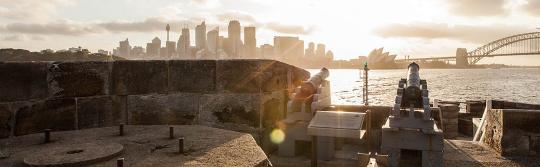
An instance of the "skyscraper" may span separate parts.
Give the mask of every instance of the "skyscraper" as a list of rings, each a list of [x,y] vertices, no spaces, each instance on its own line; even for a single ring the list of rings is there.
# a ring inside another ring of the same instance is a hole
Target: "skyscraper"
[[[207,48],[206,26],[204,20],[201,24],[196,26],[195,31],[195,36],[196,48],[199,50],[206,50]]]
[[[305,51],[305,56],[309,58],[313,58],[313,57],[315,54],[315,44],[312,42],[311,41],[308,45],[308,47]]]
[[[229,48],[225,49],[227,50],[230,57],[235,58],[239,58],[242,49],[241,32],[241,27],[240,22],[236,20],[233,20],[229,22],[228,29],[228,40],[227,40]]]
[[[288,62],[292,60],[296,60],[304,55],[304,42],[297,37],[280,36],[276,36],[275,38],[274,36],[274,53],[278,61],[279,60]]]
[[[151,43],[147,43],[146,51],[146,55],[150,57],[157,57],[159,56],[159,52],[161,45],[161,40],[157,37],[155,37],[152,41]]]
[[[218,53],[219,45],[219,28],[215,28],[217,29],[212,30],[207,33],[207,46],[209,54],[214,55],[216,55]]]
[[[261,54],[260,52],[261,58],[268,59],[275,59],[274,54],[274,47],[272,45],[268,44],[265,44],[260,46]]]
[[[256,48],[257,50],[256,41],[256,28],[254,27],[245,27],[244,30],[244,44],[245,42],[244,49],[244,58],[258,58],[256,54]]]
[[[182,31],[181,35],[178,41],[178,47],[177,45],[178,54],[180,58],[189,58],[191,57],[190,48],[190,30],[187,28],[183,28]]]
[[[172,59],[170,58],[175,58],[177,54],[176,51],[176,42],[172,41],[167,41],[166,45],[167,53],[167,58]]]
[[[320,58],[324,57],[326,53],[325,46],[324,44],[318,44],[316,50],[317,51],[315,53],[316,57]]]
[[[130,56],[131,47],[129,43],[129,41],[127,38],[125,41],[121,41],[119,42],[119,46],[118,50],[119,52],[119,56],[125,58],[129,58]]]

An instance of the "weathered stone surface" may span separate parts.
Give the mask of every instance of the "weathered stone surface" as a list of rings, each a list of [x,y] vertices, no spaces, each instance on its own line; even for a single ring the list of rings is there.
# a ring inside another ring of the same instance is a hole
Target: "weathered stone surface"
[[[169,63],[169,92],[196,92],[200,93],[205,92],[211,92],[215,91],[216,81],[215,82],[216,70],[216,61],[212,60],[170,60]]]
[[[487,113],[486,117],[485,126],[488,127],[485,131],[485,137],[483,141],[481,141],[493,149],[498,153],[501,154],[502,150],[501,145],[503,135],[503,131],[502,122],[503,124],[502,115],[502,110],[498,109],[492,109]]]
[[[56,97],[78,97],[102,95],[109,94],[110,82],[110,73],[112,66],[111,62],[57,62],[49,65],[49,71],[48,82],[50,95]]]
[[[5,138],[10,136],[11,132],[12,123],[13,117],[12,111],[10,109],[10,104],[6,103],[0,103],[0,138]]]
[[[184,125],[193,124],[198,112],[199,98],[200,95],[187,93],[185,94],[154,95],[131,95],[127,97],[127,101],[128,123],[138,125],[152,125],[167,124]]]
[[[529,133],[536,133],[540,134],[540,128],[538,128],[538,127],[540,120],[540,110],[530,110],[510,109],[504,109],[502,114],[503,122],[504,129],[509,131],[516,130],[520,130]]]
[[[261,87],[262,83],[262,78],[267,77],[265,73],[260,73],[259,69],[261,62],[257,60],[221,60],[217,61],[216,76],[216,80],[217,90],[222,92],[243,93],[257,93],[262,91]]]
[[[531,136],[530,147],[530,155],[540,155],[540,136]]]
[[[77,99],[78,128],[81,129],[100,127],[117,125],[123,121],[125,111],[121,109],[125,106],[125,100],[119,97],[103,96],[104,97],[86,98],[81,98]]]
[[[260,68],[262,74],[263,72],[262,85],[261,83],[262,88],[261,88],[263,92],[269,92],[282,90],[287,89],[287,87],[289,82],[289,78],[293,79],[293,76],[292,69],[297,67],[295,67],[278,61],[261,61]]]
[[[106,147],[116,142],[124,147],[121,158],[125,158],[124,166],[135,167],[167,167],[190,166],[199,167],[204,166],[261,167],[271,166],[265,154],[257,144],[251,135],[232,131],[202,126],[186,125],[173,125],[176,137],[184,136],[184,154],[178,154],[177,141],[168,139],[169,125],[142,126],[132,125],[125,126],[126,136],[113,135],[119,129],[115,127],[95,128],[71,131],[54,132],[51,136],[54,142],[47,144],[38,144],[43,134],[34,134],[21,136],[11,139],[1,139],[1,150],[10,157],[0,159],[0,166],[4,167],[19,166],[25,166],[22,162],[25,158],[34,156],[42,156],[44,160],[56,157],[65,158],[61,160],[71,162],[75,160],[89,159],[97,155],[111,155],[111,151],[119,147]],[[116,160],[119,156],[114,157],[106,156],[112,159],[101,159],[90,162],[85,166],[111,167],[116,165]],[[64,152],[74,151],[79,149],[85,150],[75,155],[60,155]],[[95,143],[104,147],[91,146],[85,143]],[[75,164],[65,166],[84,166]],[[54,152],[55,155],[46,156]]]
[[[92,142],[72,144],[50,146],[43,149],[40,149],[34,154],[29,155],[24,158],[24,164],[30,166],[84,166],[90,164],[94,164],[109,160],[119,155],[121,155],[124,150],[124,148],[121,144],[117,143],[109,142],[101,142]]]
[[[458,123],[459,133],[464,134],[468,136],[473,136],[473,123],[471,119],[470,118],[468,119],[464,118],[460,118],[458,121]]]
[[[278,125],[278,122],[284,119],[285,119],[286,113],[287,102],[288,98],[287,95],[288,95],[286,90],[282,90],[280,91],[276,91],[269,93],[264,93],[262,97],[261,96],[262,118],[262,123],[263,127],[267,128],[268,127],[272,128]]]
[[[167,84],[168,70],[167,61],[160,61],[154,60],[152,61],[115,61],[112,72],[113,87],[113,93],[117,95],[133,95],[142,94],[159,93],[163,93],[167,92]]]
[[[12,106],[12,107],[16,113],[16,118],[15,135],[21,135],[40,132],[45,129],[60,130],[71,130],[75,129],[75,122],[76,118],[75,109],[76,111],[75,103],[75,99],[55,99],[53,100],[49,100],[32,103],[30,102]]]
[[[0,75],[2,79],[0,83],[0,101],[12,101],[34,99],[44,98],[47,97],[47,67],[48,63],[40,62],[23,62],[11,63],[0,62]]]
[[[260,119],[260,96],[256,94],[242,93],[244,94],[206,94],[201,97],[201,101],[198,120],[199,124],[204,125],[223,128],[227,128],[226,124],[231,124],[247,126],[252,127],[259,127]],[[240,129],[229,129],[232,130],[242,130]]]

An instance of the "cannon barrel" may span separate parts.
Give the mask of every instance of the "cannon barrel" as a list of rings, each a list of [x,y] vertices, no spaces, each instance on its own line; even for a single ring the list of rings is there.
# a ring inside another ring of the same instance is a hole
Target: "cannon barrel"
[[[413,62],[408,66],[408,70],[407,85],[409,87],[414,86],[419,88],[420,86],[419,65]]]
[[[407,86],[405,89],[402,102],[402,107],[410,107],[411,105],[415,107],[421,107],[423,106],[422,101],[422,96],[420,87],[421,83],[420,81],[421,81],[419,74],[419,65],[413,62],[408,67]]]
[[[300,95],[306,97],[307,97],[316,93],[317,92],[317,88],[321,85],[324,80],[329,77],[329,70],[325,68],[322,68],[319,73],[318,73],[313,76],[308,80],[307,81],[302,83],[300,87]]]

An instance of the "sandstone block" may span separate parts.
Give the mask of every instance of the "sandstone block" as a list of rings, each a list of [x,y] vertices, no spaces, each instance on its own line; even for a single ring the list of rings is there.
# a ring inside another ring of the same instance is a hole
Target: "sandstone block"
[[[75,109],[76,111],[75,103],[75,99],[55,99],[53,100],[49,100],[36,102],[34,103],[32,102],[22,103],[11,107],[16,111],[16,118],[15,135],[22,135],[41,132],[45,129],[62,130],[72,130],[76,129],[75,116]]]
[[[227,125],[233,124],[234,125],[243,126],[247,128],[252,127],[259,127],[260,119],[260,96],[256,94],[243,93],[241,94],[235,93],[237,94],[206,94],[201,97],[200,111],[198,119],[199,124],[216,127],[227,128],[226,124]],[[230,129],[236,127],[230,127],[229,130],[243,131],[242,127],[238,127],[238,129]]]
[[[0,138],[5,138],[9,137],[11,133],[13,116],[12,112],[10,109],[10,104],[8,103],[3,103],[1,104],[0,105]]]
[[[165,124],[186,125],[193,124],[195,119],[198,114],[199,94],[176,94],[162,95],[158,94],[154,95],[131,95],[127,97],[127,103],[128,123],[138,125],[160,125]]]
[[[262,76],[264,75],[268,75],[268,73],[260,73],[259,69],[261,62],[256,60],[222,60],[218,61],[217,60],[216,77],[217,90],[222,92],[241,93],[257,93],[262,91],[261,84],[262,86],[262,78],[269,77],[271,76]]]
[[[115,61],[113,66],[112,75],[113,84],[112,85],[113,90],[113,94],[118,95],[136,95],[140,94],[161,93],[167,93],[167,87],[168,67],[166,61],[151,60],[153,61]]]
[[[104,96],[105,97],[85,98],[81,98],[77,99],[78,128],[81,129],[100,127],[112,126],[117,125],[123,121],[125,111],[121,109],[125,106],[125,100],[118,97]]]
[[[47,67],[48,63],[36,62],[13,63],[9,62],[9,63],[0,62],[0,75],[2,78],[2,82],[0,82],[0,101],[12,101],[34,99],[46,98],[48,94],[47,89]]]
[[[105,95],[109,94],[110,82],[110,73],[112,65],[110,62],[57,62],[49,65],[49,77],[48,75],[49,95],[56,97],[81,97],[88,96]]]
[[[169,63],[169,91],[174,92],[195,92],[199,93],[204,92],[215,92],[216,83],[215,79],[216,73],[216,61],[212,60],[170,60]]]

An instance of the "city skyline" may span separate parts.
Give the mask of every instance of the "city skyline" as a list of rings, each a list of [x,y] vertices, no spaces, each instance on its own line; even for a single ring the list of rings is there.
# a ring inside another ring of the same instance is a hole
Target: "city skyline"
[[[144,59],[148,60],[155,59],[257,59],[271,59],[302,66],[329,66],[334,64],[334,53],[329,49],[327,50],[326,45],[322,43],[317,43],[315,49],[315,43],[309,42],[307,50],[304,46],[305,42],[297,36],[273,36],[273,44],[264,44],[257,47],[257,28],[253,26],[242,26],[241,22],[237,20],[229,20],[227,36],[219,34],[219,26],[209,31],[204,20],[194,28],[194,40],[191,40],[191,29],[187,28],[183,28],[180,34],[170,33],[172,27],[169,23],[165,25],[166,37],[165,45],[162,45],[162,41],[159,37],[155,37],[148,43],[146,43],[146,48],[129,42],[129,38],[118,42],[118,47],[114,48],[112,52],[107,52],[101,49],[99,53],[109,54],[123,58],[139,60]],[[179,35],[177,43],[171,40],[171,34],[173,39]],[[77,50],[81,50],[80,46]]]
[[[157,0],[150,3],[146,0],[95,1],[81,0],[74,1],[60,0],[27,0],[15,3],[8,0],[3,0],[0,6],[0,41],[0,48],[21,48],[36,51],[50,48],[56,50],[77,46],[81,46],[95,52],[99,49],[109,49],[119,41],[129,37],[130,41],[144,47],[147,42],[157,36],[164,40],[163,24],[172,24],[171,33],[176,35],[170,39],[178,44],[178,35],[182,28],[190,28],[194,37],[195,26],[206,20],[207,31],[219,26],[219,34],[227,34],[227,20],[239,20],[246,26],[257,27],[258,39],[255,46],[273,43],[273,36],[297,36],[306,41],[312,41],[316,43],[325,43],[335,54],[336,59],[353,59],[359,56],[365,56],[374,48],[384,47],[401,58],[405,56],[418,57],[448,56],[455,55],[456,48],[466,48],[470,50],[497,39],[515,34],[536,31],[540,24],[535,17],[540,15],[540,2],[529,0],[479,0],[475,1],[453,0],[437,0],[426,2],[418,0],[392,1],[387,0],[363,2],[308,1],[302,0],[292,2],[284,1],[273,1],[241,0],[237,1],[223,0],[189,0],[177,1]],[[521,56],[517,57],[490,58],[481,61],[484,63],[504,63],[516,65],[540,65],[538,56]],[[307,49],[308,42],[304,42]]]

